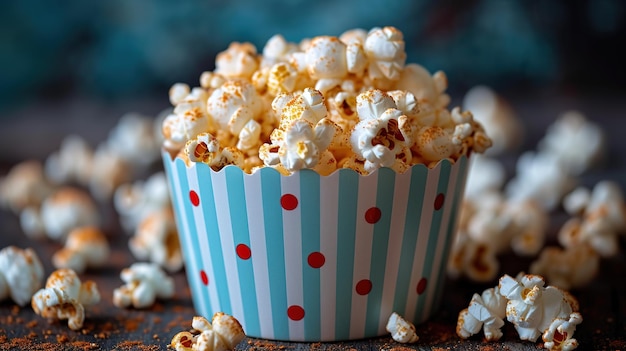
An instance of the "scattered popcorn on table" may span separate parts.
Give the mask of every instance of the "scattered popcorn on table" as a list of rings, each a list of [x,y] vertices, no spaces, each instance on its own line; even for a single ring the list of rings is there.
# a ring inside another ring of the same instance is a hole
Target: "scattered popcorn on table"
[[[14,246],[9,246],[0,250],[0,302],[9,297],[20,306],[24,306],[28,303],[35,292],[41,288],[44,276],[44,270],[41,262],[35,252],[30,248],[22,250]]]
[[[60,269],[53,272],[48,278],[44,289],[37,291],[33,296],[31,302],[32,307],[35,312],[45,318],[68,319],[68,325],[71,330],[79,330],[83,325],[85,314],[85,306],[89,306],[100,302],[100,295],[96,285],[93,281],[81,282],[75,272],[70,269]]]
[[[570,351],[575,349],[579,346],[577,340],[572,337],[576,329],[576,326],[582,322],[582,318],[581,314],[577,312],[574,312],[569,315],[569,318],[557,318],[552,322],[547,330],[543,334],[542,338],[544,342],[544,348],[551,351],[555,351],[559,350],[564,351]]]
[[[548,129],[543,139],[539,142],[538,147],[539,152],[553,155],[557,163],[570,175],[577,176],[590,168],[603,157],[604,149],[604,132],[600,127],[592,122],[587,120],[583,114],[577,111],[569,111],[560,116]]]
[[[506,275],[500,278],[499,284],[500,294],[504,296],[508,300],[506,308],[506,316],[508,321],[513,323],[519,335],[522,340],[536,341],[549,327],[556,318],[568,318],[573,311],[572,307],[563,291],[555,287],[551,286],[544,287],[545,282],[542,276],[534,275],[525,275],[521,274],[516,278]]]
[[[128,183],[120,185],[115,191],[113,199],[113,204],[119,216],[120,222],[123,228],[130,233],[134,232],[143,219],[153,212],[162,210],[171,206],[168,187],[164,172],[160,171],[151,175],[148,179],[135,181],[134,183]]]
[[[413,343],[418,341],[420,339],[416,333],[415,326],[411,323],[406,320],[401,316],[394,311],[389,318],[386,326],[386,330],[390,333],[392,337],[396,342],[403,343]]]
[[[537,259],[530,264],[530,273],[544,276],[549,284],[566,290],[573,288],[580,288],[585,286],[592,281],[598,272],[600,264],[600,257],[593,248],[585,244],[581,244],[566,248],[561,248],[552,246],[544,248]]]
[[[105,143],[110,151],[119,155],[130,168],[134,169],[135,173],[139,173],[145,170],[150,165],[159,159],[160,142],[154,133],[153,118],[135,113],[127,113],[121,117],[117,123],[110,132]]]
[[[93,166],[91,171],[91,175],[88,186],[90,191],[94,198],[100,201],[105,201],[110,199],[118,186],[129,181],[132,175],[132,170],[127,160],[107,143],[99,144],[94,153]]]
[[[178,351],[229,351],[234,349],[244,338],[245,334],[240,324],[236,318],[221,312],[214,313],[211,323],[203,317],[197,316],[193,318],[192,325],[193,330],[190,332],[185,331],[177,334],[173,337],[170,346]]]
[[[89,195],[81,189],[72,187],[64,187],[57,190],[43,201],[40,211],[41,220],[43,224],[44,230],[47,236],[52,239],[63,241],[71,230],[84,226],[97,226],[100,221],[100,216],[97,206]]]
[[[469,111],[448,110],[447,79],[443,72],[430,73],[418,64],[406,64],[405,44],[402,33],[392,26],[369,30],[357,29],[345,32],[340,37],[322,36],[303,40],[300,44],[288,43],[280,36],[274,36],[266,44],[260,55],[250,43],[234,43],[217,56],[215,72],[202,72],[200,87],[191,88],[183,83],[174,83],[169,94],[174,110],[163,122],[164,147],[173,157],[177,156],[188,162],[204,162],[216,170],[232,163],[250,174],[262,167],[271,167],[286,175],[302,169],[312,169],[325,176],[340,168],[351,168],[363,175],[382,167],[389,167],[401,174],[417,163],[433,167],[442,159],[456,160],[473,152],[482,153],[492,144],[482,128]]]
[[[506,175],[504,166],[498,161],[484,155],[476,154],[471,157],[467,181],[464,195],[466,199],[471,199],[478,202],[483,193],[488,192],[500,191],[505,183]]]
[[[451,250],[447,267],[447,274],[453,278],[458,278],[461,276],[466,276],[472,280],[478,282],[488,282],[496,278],[500,265],[496,257],[496,253],[492,246],[486,243],[479,243],[475,241],[468,236],[466,231],[458,230],[456,234]]]
[[[514,151],[520,146],[524,132],[522,124],[506,101],[490,88],[485,86],[475,86],[468,91],[463,99],[463,107],[468,110],[472,111],[473,117],[483,125],[487,134],[493,141],[492,147],[486,151],[486,155],[495,156],[508,152]]]
[[[481,295],[474,294],[468,308],[462,310],[459,314],[456,328],[456,332],[459,337],[466,339],[473,335],[478,334],[482,328],[486,340],[491,341],[499,340],[503,335],[501,329],[504,325],[504,320],[506,313],[507,299],[500,294],[499,287],[497,287],[484,290]]]
[[[49,183],[45,177],[43,168],[40,162],[36,161],[25,161],[12,167],[7,175],[0,180],[0,205],[4,208],[12,210],[14,214],[19,214],[23,209],[33,206],[38,207],[45,198],[53,191],[53,187]]]
[[[129,268],[124,268],[120,274],[121,278],[126,284],[121,287],[114,290],[113,295],[113,302],[116,307],[127,307],[132,306],[139,309],[152,306],[157,299],[167,299],[173,297],[175,288],[173,279],[165,274],[158,265],[149,263],[133,263]]]
[[[147,260],[157,264],[170,272],[175,272],[179,270],[183,267],[183,260],[178,235],[171,208],[166,208],[159,211],[152,212],[146,217],[142,221],[137,228],[135,234],[129,241],[129,247],[132,254],[139,260]]]
[[[110,252],[109,244],[106,237],[98,227],[87,226],[73,229],[68,235],[63,248],[55,253],[52,257],[53,266],[58,269],[63,268],[67,268],[71,269],[77,273],[83,273],[86,268],[99,267],[103,266],[109,258]]]
[[[45,163],[45,173],[48,178],[56,184],[66,184],[74,182],[84,185],[89,183],[93,163],[93,151],[89,145],[82,137],[75,135],[69,135],[63,139],[58,151],[54,152],[47,157]]]

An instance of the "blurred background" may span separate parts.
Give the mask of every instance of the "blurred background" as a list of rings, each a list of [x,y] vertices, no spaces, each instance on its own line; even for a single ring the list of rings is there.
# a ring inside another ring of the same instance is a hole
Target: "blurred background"
[[[40,119],[48,131],[37,134],[45,145],[57,145],[61,137],[49,131],[67,127],[88,137],[98,138],[126,111],[154,114],[168,106],[167,91],[174,82],[197,85],[200,72],[214,69],[214,56],[234,41],[250,41],[261,51],[267,40],[277,32],[293,42],[319,35],[338,35],[347,29],[392,25],[404,32],[408,62],[419,63],[431,71],[444,70],[448,76],[451,97],[459,100],[472,85],[487,84],[506,97],[531,96],[564,96],[576,100],[580,96],[623,96],[626,89],[626,70],[620,68],[626,60],[626,51],[620,49],[625,39],[626,2],[618,0],[573,1],[539,0],[400,1],[396,0],[358,1],[252,0],[215,1],[120,0],[98,1],[67,0],[60,3],[40,0],[0,1],[0,120],[4,125],[0,134],[0,150],[6,151],[19,134],[32,132],[28,121]],[[88,120],[95,117],[101,122],[102,128],[95,130]]]

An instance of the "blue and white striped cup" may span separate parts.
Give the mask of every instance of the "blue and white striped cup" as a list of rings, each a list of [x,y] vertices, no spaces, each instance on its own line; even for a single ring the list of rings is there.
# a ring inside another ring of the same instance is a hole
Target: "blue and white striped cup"
[[[236,166],[228,166],[217,173],[204,164],[187,165],[180,159],[172,159],[167,152],[162,152],[194,305],[198,313],[209,318],[218,310],[233,315],[239,320],[248,336],[276,340],[299,341],[339,341],[384,335],[387,318],[395,311],[414,323],[425,322],[438,306],[445,278],[445,268],[467,173],[468,159],[464,157],[454,164],[444,160],[432,169],[418,164],[402,175],[384,167],[364,177],[351,170],[342,169],[327,177],[308,169],[286,177],[270,167],[248,175]]]

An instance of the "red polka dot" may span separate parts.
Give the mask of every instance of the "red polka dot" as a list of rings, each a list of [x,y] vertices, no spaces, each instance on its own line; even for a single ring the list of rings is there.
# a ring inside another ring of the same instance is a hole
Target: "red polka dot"
[[[366,222],[372,224],[376,223],[380,220],[381,216],[381,211],[379,208],[375,207],[370,207],[365,213],[365,218]]]
[[[200,200],[198,194],[193,190],[192,189],[189,193],[189,197],[191,202],[193,206],[198,206],[200,202]]]
[[[313,268],[319,268],[323,266],[325,262],[325,257],[322,253],[318,252],[313,252],[309,255],[307,260],[309,265]]]
[[[205,286],[208,285],[209,282],[208,277],[205,271],[203,270],[201,270],[200,273],[201,280],[202,282]]]
[[[443,193],[439,193],[436,197],[434,204],[434,209],[436,210],[440,210],[442,207],[444,203],[445,197]]]
[[[355,289],[358,294],[361,295],[368,295],[372,288],[372,282],[368,279],[363,279],[358,282]]]
[[[417,294],[420,295],[426,290],[427,284],[427,279],[425,278],[421,278],[417,285],[416,290]]]
[[[298,205],[298,199],[292,194],[285,194],[280,198],[281,205],[284,209],[290,211],[295,209]]]
[[[236,248],[236,252],[239,257],[244,260],[248,260],[251,256],[251,249],[245,244],[238,244]]]
[[[291,320],[298,321],[303,319],[305,315],[305,313],[304,309],[300,306],[296,305],[293,305],[288,308],[287,312],[288,316]]]

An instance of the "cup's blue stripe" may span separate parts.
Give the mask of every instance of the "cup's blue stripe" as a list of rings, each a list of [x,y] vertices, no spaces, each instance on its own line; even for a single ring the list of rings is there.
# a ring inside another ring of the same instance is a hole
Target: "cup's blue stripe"
[[[196,166],[197,171],[198,181],[201,185],[199,195],[202,202],[203,213],[205,217],[205,226],[207,235],[208,247],[211,257],[211,261],[216,282],[209,282],[209,284],[213,284],[218,293],[219,306],[211,306],[212,312],[222,311],[232,315],[232,310],[227,283],[226,285],[227,277],[222,251],[221,237],[219,233],[217,215],[215,205],[213,187],[211,179],[213,172],[209,167],[200,167]]]
[[[439,210],[435,210],[432,215],[428,243],[422,272],[422,276],[431,284],[435,283],[430,276],[434,262],[437,244],[439,240],[439,234],[443,210],[443,206]],[[442,193],[446,194],[448,182],[450,176],[451,166],[449,162],[441,162],[438,166],[440,169],[440,173],[437,186],[437,195]],[[423,294],[418,300],[416,307],[415,320],[421,320],[426,298],[426,294]],[[435,206],[431,203],[426,206]]]
[[[357,210],[359,179],[359,175],[355,172],[351,170],[339,170],[339,177],[338,208],[339,210],[337,228],[337,255],[336,306],[336,321],[335,334],[336,340],[345,340],[350,338],[350,322],[352,303],[353,288],[352,284],[353,280],[353,268],[354,264]]]
[[[442,262],[442,268],[437,279],[437,286],[435,292],[435,301],[434,306],[436,307],[440,306],[442,296],[446,278],[445,274],[447,270],[446,270],[447,260],[452,242],[454,241],[454,237],[456,232],[457,224],[459,217],[457,214],[460,209],[460,204],[463,199],[464,192],[467,175],[468,159],[462,156],[454,167],[459,167],[456,182],[454,186],[453,204],[451,210],[452,215],[450,217],[446,234],[446,239],[443,254],[442,256],[446,261]]]
[[[265,233],[266,244],[272,309],[274,333],[274,337],[279,340],[289,340],[289,327],[287,313],[287,295],[285,265],[284,259],[285,255],[284,250],[282,209],[281,204],[281,176],[275,169],[260,169],[261,177]]]
[[[199,280],[195,275],[200,273],[197,264],[201,257],[200,246],[198,240],[192,240],[197,234],[197,229],[195,223],[191,201],[187,200],[190,190],[187,173],[187,165],[181,160],[177,159],[175,163],[177,173],[181,192],[179,199],[184,208],[184,215],[187,220],[188,233],[192,235],[186,235],[188,242],[186,243],[192,247],[187,251],[193,253],[187,260],[188,265],[186,269],[192,271],[188,275],[192,291],[195,291],[195,296],[199,297],[199,303],[194,304],[201,310],[201,313],[206,313],[205,309],[210,307],[208,292],[200,286]],[[211,315],[207,315],[206,318],[211,318]]]
[[[381,212],[381,217],[374,225],[373,231],[370,270],[370,280],[372,283],[372,288],[367,299],[367,304],[365,330],[365,335],[374,335],[378,333],[385,273],[391,221],[393,207],[396,172],[389,168],[379,168],[378,175],[376,197],[376,206]]]
[[[426,167],[413,167],[411,170],[411,178],[404,230],[399,267],[393,304],[393,310],[406,315],[406,307],[408,295],[410,290],[409,285],[413,274],[412,270],[412,266],[415,255],[415,248],[417,243],[419,223],[420,223],[425,191],[426,180],[428,171]]]
[[[304,321],[305,325],[305,338],[308,340],[319,340],[321,336],[321,308],[320,304],[321,298],[320,268],[313,268],[308,263],[308,257],[310,253],[320,251],[320,210],[320,177],[318,173],[310,170],[304,170],[300,172],[300,185],[306,184],[300,187],[302,238],[303,296],[305,315]]]
[[[229,200],[229,210],[235,247],[230,248],[235,251],[237,245],[243,244],[250,248],[250,231],[248,227],[248,219],[244,181],[244,173],[238,167],[225,167],[224,169]],[[258,308],[254,275],[251,258],[246,260],[237,258],[237,269],[239,276],[240,288],[245,317],[246,327],[250,334],[257,335],[261,334],[261,330],[258,312]],[[254,255],[254,251],[250,254]]]

